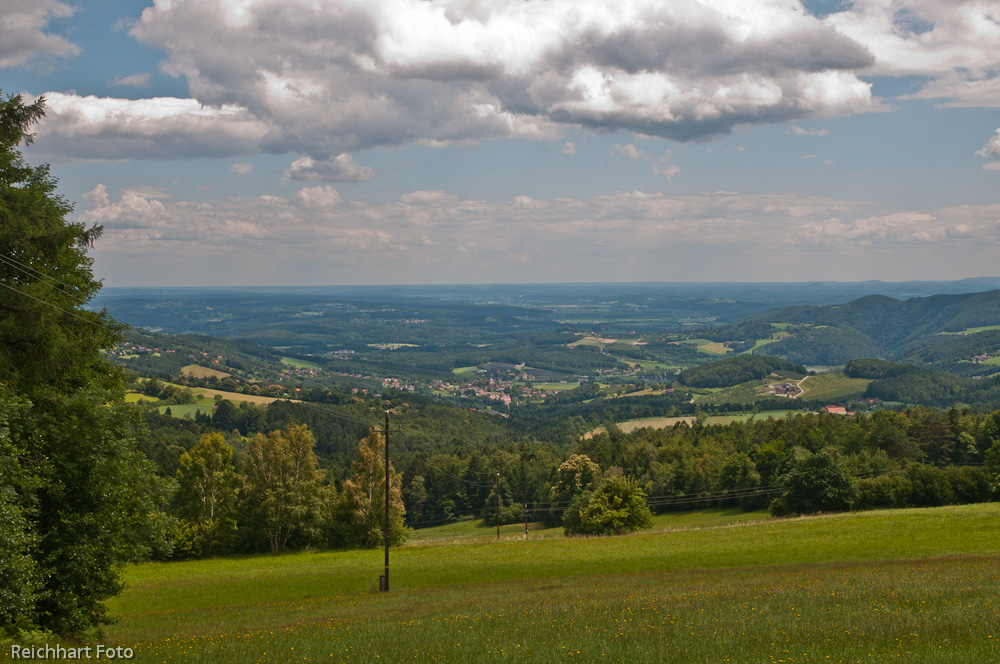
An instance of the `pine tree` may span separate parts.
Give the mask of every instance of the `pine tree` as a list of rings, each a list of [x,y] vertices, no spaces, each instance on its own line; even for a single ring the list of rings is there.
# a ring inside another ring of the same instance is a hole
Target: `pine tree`
[[[124,403],[125,375],[101,354],[121,337],[123,328],[105,312],[85,309],[102,284],[94,278],[87,251],[102,234],[101,226],[89,227],[67,220],[73,206],[55,192],[56,183],[47,166],[26,166],[18,147],[31,142],[28,130],[44,113],[43,98],[27,106],[16,96],[0,99],[0,379],[4,384],[0,390],[0,427],[7,429],[2,476],[0,508],[9,511],[0,538],[14,542],[14,548],[0,547],[0,569],[21,569],[20,581],[0,593],[16,595],[16,601],[0,609],[0,621],[7,624],[33,624],[67,635],[77,635],[110,619],[103,602],[121,590],[120,567],[127,561],[142,557],[164,542],[162,506],[167,488],[135,445],[139,422],[135,409]]]

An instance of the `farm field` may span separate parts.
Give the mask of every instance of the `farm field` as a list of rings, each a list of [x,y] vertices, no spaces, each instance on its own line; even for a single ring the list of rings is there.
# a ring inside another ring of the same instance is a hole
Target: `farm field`
[[[986,505],[873,512],[660,532],[612,538],[544,538],[403,547],[392,552],[390,593],[376,592],[382,551],[319,552],[138,565],[126,570],[127,589],[109,605],[119,622],[107,628],[101,643],[134,648],[136,662],[449,661],[458,662],[600,660],[630,662],[989,662],[1000,658],[1000,553],[994,529],[1000,506]]]
[[[198,399],[197,403],[157,407],[162,414],[169,407],[173,416],[182,417],[188,414],[192,415],[199,410],[207,413],[211,413],[216,395],[233,402],[246,402],[258,404],[267,404],[281,399],[274,397],[255,395],[250,395],[206,388],[184,388],[192,391]],[[297,401],[290,398],[289,401]],[[177,386],[183,388],[186,386]]]
[[[833,401],[852,400],[861,398],[872,381],[867,379],[850,378],[839,372],[821,374],[807,377],[800,385],[804,392],[800,398],[804,399]]]

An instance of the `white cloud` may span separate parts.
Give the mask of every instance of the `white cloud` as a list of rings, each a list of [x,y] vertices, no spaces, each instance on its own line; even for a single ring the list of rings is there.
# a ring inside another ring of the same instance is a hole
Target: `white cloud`
[[[614,144],[611,149],[612,154],[620,154],[634,160],[635,159],[649,159],[651,158],[649,154],[631,144],[622,145],[620,144]]]
[[[743,279],[767,280],[773,265],[758,258],[780,250],[785,271],[807,270],[814,278],[842,279],[845,264],[861,270],[856,278],[953,278],[977,264],[992,265],[1000,240],[1000,206],[966,206],[926,212],[887,210],[873,203],[795,194],[743,194],[728,192],[676,195],[630,191],[582,199],[536,199],[520,195],[507,202],[465,199],[445,191],[412,191],[385,202],[347,200],[331,185],[302,188],[290,198],[269,196],[207,200],[195,203],[164,198],[155,191],[126,190],[112,197],[102,185],[84,197],[94,207],[75,216],[84,223],[104,223],[106,230],[94,253],[111,285],[137,272],[151,283],[196,283],[210,259],[213,275],[223,275],[232,283],[403,283],[482,282],[498,279],[524,281],[610,280]]]
[[[572,142],[566,142],[560,151],[565,154],[570,155],[574,155],[576,152],[576,145]]]
[[[109,85],[115,86],[148,87],[150,87],[150,74],[146,73],[140,73],[128,76],[115,78]]]
[[[243,175],[249,174],[252,172],[253,168],[251,164],[243,162],[239,162],[230,165],[229,170],[233,173]]]
[[[995,134],[981,149],[976,151],[976,154],[988,158],[1000,158],[1000,129],[997,129]]]
[[[194,99],[160,98],[132,100],[59,93],[46,93],[46,115],[39,123],[34,151],[49,159],[175,159],[200,156],[223,157],[256,152],[260,141],[268,130],[267,125],[251,115],[246,109],[235,105],[216,107],[204,106]]]
[[[981,169],[989,171],[1000,171],[1000,161],[995,161],[993,162],[989,162],[982,165]]]
[[[195,98],[209,106],[239,105],[268,127],[260,149],[277,153],[298,152],[320,161],[348,151],[416,142],[440,145],[509,137],[552,139],[569,128],[621,129],[680,140],[701,140],[729,133],[736,126],[863,112],[876,108],[869,86],[852,72],[873,62],[867,50],[786,0],[757,0],[721,4],[715,0],[631,0],[612,7],[602,0],[547,0],[505,1],[339,0],[318,4],[304,0],[246,0],[237,6],[222,0],[161,3],[146,9],[132,31],[139,40],[167,52],[164,73],[185,77]]]
[[[826,129],[805,129],[796,125],[792,125],[786,134],[790,135],[805,136],[827,136],[830,132]]]
[[[0,19],[0,69],[24,65],[36,64],[48,57],[73,57],[79,53],[79,47],[60,36],[45,31],[52,19],[65,18],[72,15],[76,10],[75,6],[56,0],[5,0]]]
[[[331,186],[327,185],[300,189],[292,199],[308,208],[324,208],[337,207],[343,203],[343,199],[337,190]]]
[[[284,176],[284,181],[294,180],[303,181],[330,181],[353,182],[366,182],[375,178],[375,174],[372,168],[354,163],[351,155],[345,153],[328,160],[315,160],[309,157],[302,157],[293,162]]]
[[[892,76],[915,75],[930,77],[931,81],[919,92],[909,98],[949,98],[955,100],[949,105],[972,106],[995,105],[998,89],[996,62],[1000,62],[1000,5],[990,0],[949,0],[945,2],[930,0],[854,0],[844,11],[832,14],[825,19],[826,23],[867,48],[874,56],[874,61],[866,73]]]
[[[654,164],[652,168],[653,172],[657,174],[667,176],[668,181],[672,181],[672,178],[680,173],[680,168],[674,164],[666,165]]]

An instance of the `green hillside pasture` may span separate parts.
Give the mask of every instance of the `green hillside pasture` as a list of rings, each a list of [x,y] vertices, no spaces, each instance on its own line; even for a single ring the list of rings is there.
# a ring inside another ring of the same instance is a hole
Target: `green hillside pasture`
[[[849,378],[841,372],[834,372],[807,377],[801,384],[804,393],[800,398],[812,400],[831,401],[845,401],[854,400],[862,397],[872,381],[868,379],[861,379]]]
[[[315,362],[284,356],[281,359],[281,363],[297,369],[322,369],[322,366]]]
[[[181,404],[157,407],[157,409],[162,415],[169,407],[172,417],[177,418],[194,417],[197,412],[201,412],[210,415],[213,413],[214,401],[208,400],[199,400],[199,402],[194,404]]]
[[[1000,329],[1000,325],[992,325],[988,326],[984,326],[968,328],[960,332],[939,332],[938,335],[950,335],[965,334],[963,335],[973,334],[984,331],[995,330]]]
[[[136,403],[143,402],[148,404],[152,404],[161,401],[157,396],[151,396],[138,392],[125,392],[125,403]]]
[[[764,511],[747,512],[734,508],[708,508],[708,509],[679,512],[670,512],[653,516],[652,531],[668,531],[691,528],[715,527],[770,519],[769,514]],[[488,524],[482,519],[462,521],[450,524],[412,530],[404,547],[497,541],[497,526]],[[539,522],[528,522],[528,539],[565,537],[562,526],[548,527]],[[525,523],[520,523],[501,525],[499,538],[504,541],[525,540]]]
[[[195,364],[190,364],[181,368],[180,375],[189,375],[196,378],[208,378],[213,377],[220,378],[225,378],[230,376],[232,374]]]
[[[452,370],[452,374],[459,375],[473,374],[479,370],[479,366],[470,366],[466,367],[459,367]]]
[[[708,342],[703,344],[702,344],[697,347],[698,351],[715,355],[723,355],[732,352],[730,348],[719,342]]]
[[[118,622],[108,627],[100,643],[135,648],[135,662],[229,663],[347,661],[552,662],[564,660],[642,662],[994,662],[1000,660],[1000,558],[995,527],[1000,507],[989,504],[788,520],[612,538],[543,539],[395,549],[391,558],[391,593],[375,592],[383,558],[381,550],[313,553],[139,565],[126,570],[127,589],[109,605]]]
[[[650,428],[657,429],[671,427],[681,422],[692,425],[696,422],[696,417],[692,416],[685,417],[658,417],[646,418],[624,421],[615,425],[623,432],[629,433],[641,428]],[[780,419],[803,411],[793,410],[777,410],[775,411],[763,411],[755,415],[751,413],[739,413],[710,416],[705,420],[705,425],[714,425],[719,424],[726,425],[736,421],[744,421],[752,418],[763,419],[769,418]],[[583,438],[588,439],[599,433],[606,433],[607,429],[602,426],[594,429],[584,434]]]
[[[741,404],[752,405],[763,395],[768,394],[766,389],[774,380],[769,378],[751,381],[730,387],[713,389],[706,394],[694,394],[695,403],[708,405]]]

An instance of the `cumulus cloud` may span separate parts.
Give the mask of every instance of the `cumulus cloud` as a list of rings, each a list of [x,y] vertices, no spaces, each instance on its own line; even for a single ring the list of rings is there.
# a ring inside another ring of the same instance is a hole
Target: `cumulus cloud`
[[[566,142],[563,146],[561,150],[563,154],[572,155],[576,154],[576,145],[572,142]]]
[[[258,143],[268,130],[268,126],[239,105],[205,106],[193,99],[161,98],[132,100],[59,93],[46,93],[46,116],[39,123],[35,151],[47,157],[51,155],[63,159],[173,159],[204,156],[225,157],[256,152]]]
[[[601,0],[529,0],[517,3],[402,0],[337,0],[318,4],[301,0],[248,0],[237,5],[221,0],[158,3],[144,11],[131,34],[168,54],[162,71],[186,78],[193,96],[209,107],[240,106],[268,127],[259,148],[275,153],[298,152],[319,161],[360,149],[420,142],[436,145],[510,137],[549,139],[568,128],[620,129],[681,140],[703,140],[731,132],[735,126],[863,112],[878,107],[868,86],[853,71],[874,64],[867,48],[785,0],[753,0],[724,7],[711,0],[636,0],[612,7]]]
[[[65,18],[72,15],[76,8],[70,4],[56,0],[5,0],[0,21],[0,69],[24,65],[38,64],[46,58],[76,56],[79,52],[79,47],[60,36],[45,31],[52,19]]]
[[[945,105],[970,106],[994,106],[1000,93],[996,64],[1000,59],[1000,4],[981,0],[950,0],[946,3],[927,0],[855,0],[843,11],[829,15],[824,22],[833,27],[840,33],[865,46],[875,57],[866,73],[891,76],[914,75],[924,76],[932,79],[913,98],[944,98],[952,100]]]
[[[614,144],[611,149],[612,154],[619,154],[627,157],[631,159],[649,159],[651,158],[649,154],[631,144],[622,145],[620,144]]]
[[[654,164],[652,168],[654,173],[667,177],[668,181],[672,181],[672,178],[680,173],[680,168],[676,165],[670,164],[668,165]]]
[[[611,4],[603,0],[331,0],[319,4],[308,0],[200,0],[196,2],[155,2],[130,28],[134,38],[167,54],[160,71],[186,80],[192,100],[169,100],[174,111],[151,120],[148,106],[166,107],[166,100],[114,100],[72,96],[50,124],[66,149],[98,158],[143,158],[145,154],[223,156],[260,152],[304,155],[324,167],[288,171],[291,179],[332,180],[340,155],[381,146],[471,144],[501,138],[564,140],[566,132],[583,128],[689,141],[711,140],[743,126],[802,121],[884,109],[861,75],[921,75],[929,81],[916,95],[955,105],[1000,105],[1000,18],[997,3],[980,0],[856,0],[819,19],[794,0],[634,0]],[[16,0],[28,34],[40,35],[49,16],[71,10],[62,2]],[[350,182],[368,177],[361,170],[346,174]],[[15,45],[0,38],[0,56]],[[120,84],[142,84],[141,78],[125,77]],[[85,123],[73,106],[93,114]],[[794,126],[792,133],[824,134]]]
[[[243,175],[250,174],[253,169],[251,164],[243,162],[231,164],[229,170],[233,173]]]
[[[315,160],[309,157],[302,157],[293,162],[284,175],[285,183],[291,180],[308,181],[366,182],[376,178],[373,168],[356,164],[350,154],[343,153],[329,160]]]
[[[526,281],[617,279],[665,280],[698,277],[708,280],[765,279],[771,274],[758,257],[780,250],[785,270],[806,270],[819,278],[842,278],[844,264],[859,267],[858,278],[915,278],[915,269],[936,269],[923,277],[949,277],[942,270],[981,260],[990,265],[1000,242],[1000,206],[967,206],[931,211],[886,210],[873,203],[799,194],[745,194],[726,192],[676,195],[631,191],[580,199],[517,196],[506,202],[468,199],[440,190],[406,192],[383,202],[345,200],[332,185],[302,188],[289,198],[269,196],[207,200],[195,203],[160,197],[156,191],[127,190],[112,195],[101,185],[85,196],[92,208],[76,215],[82,223],[104,223],[106,232],[95,254],[113,284],[116,274],[134,273],[135,265],[146,265],[150,280],[197,274],[201,263],[211,258],[214,275],[224,274],[235,283],[411,283],[486,281],[500,274]],[[941,261],[919,260],[931,250]]]
[[[997,129],[995,134],[981,149],[976,151],[976,154],[988,158],[1000,158],[1000,129]]]

